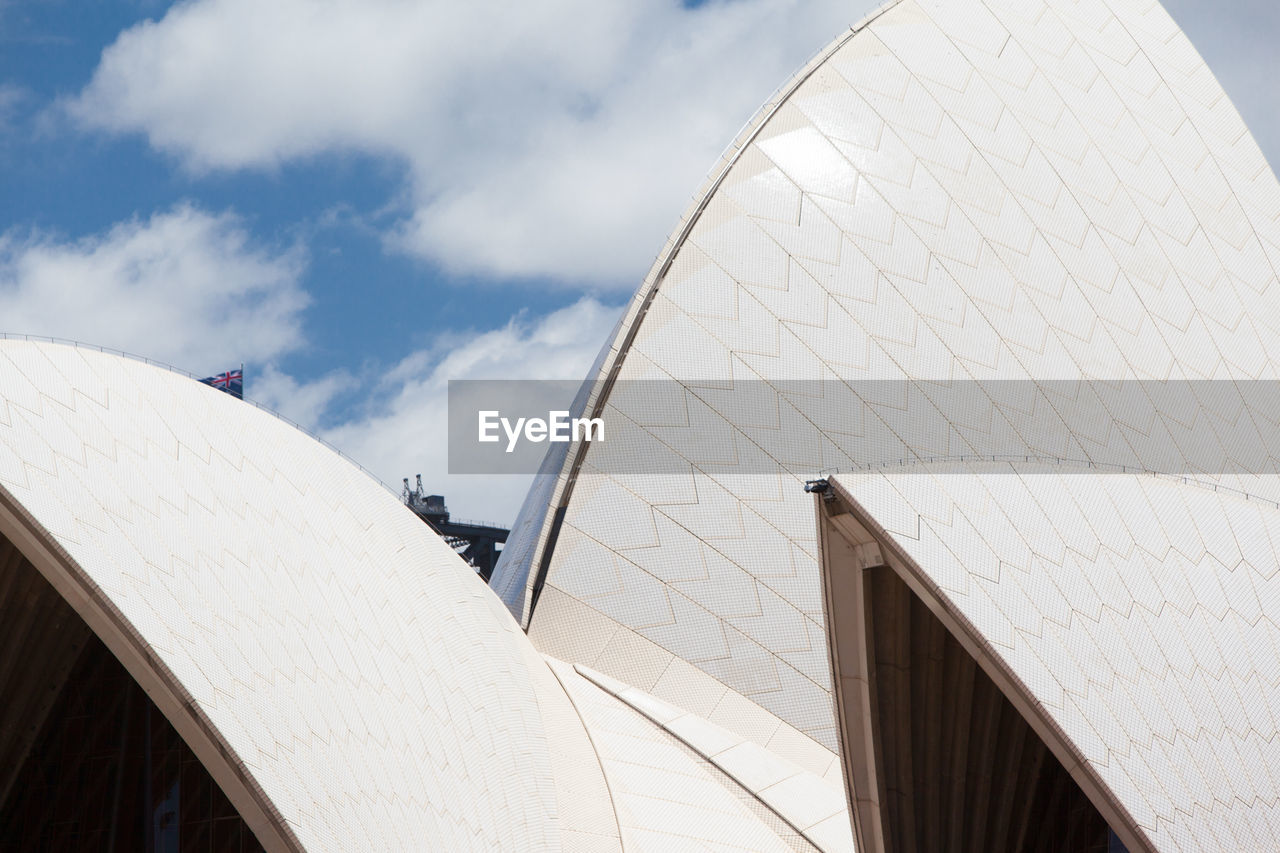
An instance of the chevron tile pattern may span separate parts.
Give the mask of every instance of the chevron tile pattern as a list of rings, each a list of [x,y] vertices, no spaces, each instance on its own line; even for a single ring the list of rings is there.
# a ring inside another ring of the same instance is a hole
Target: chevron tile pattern
[[[73,606],[79,603],[90,629],[103,634],[117,618],[144,650],[139,659],[122,658],[136,679],[178,693],[176,729],[190,739],[194,719],[213,731],[217,761],[227,762],[265,798],[266,819],[285,825],[266,848],[317,851],[377,850],[780,851],[849,850],[848,820],[837,770],[817,761],[824,778],[751,743],[722,756],[698,733],[724,730],[689,713],[679,725],[692,746],[565,664],[539,655],[499,600],[436,534],[356,466],[272,415],[175,373],[125,358],[63,345],[0,340],[0,489],[70,561],[32,559]],[[791,742],[804,736],[776,722],[764,740],[782,753],[806,755]],[[707,714],[759,727],[759,717],[724,700]],[[676,678],[668,661],[664,690],[697,685],[701,672]]]
[[[224,758],[252,780],[305,851],[559,849],[556,796],[543,725],[523,650],[529,643],[495,597],[445,544],[383,488],[349,462],[280,420],[202,384],[139,362],[67,346],[0,340],[0,487],[27,510],[122,618],[221,738]]]
[[[844,37],[813,61],[734,144],[643,285],[601,366],[600,377],[667,380],[681,397],[678,421],[620,393],[603,402],[606,422],[626,439],[581,447],[525,513],[527,529],[498,575],[506,600],[537,642],[543,629],[528,597],[557,508],[565,509],[545,583],[682,658],[834,752],[836,744],[811,505],[799,486],[824,469],[848,469],[896,447],[903,458],[968,455],[989,444],[1037,455],[1114,462],[1152,471],[1192,471],[1258,494],[1280,495],[1267,445],[1280,413],[1254,407],[1239,382],[1276,379],[1280,187],[1238,115],[1186,38],[1155,0],[900,0]],[[858,399],[859,409],[942,412],[950,431],[893,432],[878,418],[841,419],[854,381],[904,379],[902,400]],[[1136,398],[1101,380],[1218,380],[1212,393]],[[1021,380],[1019,399],[958,399],[947,383],[996,379]],[[1234,438],[1191,453],[1186,446],[1226,423],[1256,424]],[[1046,435],[1014,428],[1014,410],[1056,424]],[[821,398],[786,393],[782,382],[821,379]],[[1044,380],[1083,380],[1068,399],[1035,384]],[[634,684],[638,677],[622,660],[604,673]]]
[[[915,565],[940,599],[952,605],[1021,683],[1024,692],[1055,722],[1159,851],[1266,850],[1280,846],[1280,743],[1280,680],[1275,669],[1280,655],[1280,510],[1277,505],[1154,475],[1101,474],[1071,467],[1011,466],[988,464],[939,465],[923,473],[873,472],[836,476],[838,483]]]

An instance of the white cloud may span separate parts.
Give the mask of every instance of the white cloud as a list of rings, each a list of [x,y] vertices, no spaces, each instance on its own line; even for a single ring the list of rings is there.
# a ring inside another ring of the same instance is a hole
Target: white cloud
[[[615,324],[621,309],[586,298],[566,308],[538,318],[517,317],[502,328],[472,337],[440,342],[436,347],[411,354],[384,376],[375,394],[379,401],[367,413],[321,433],[322,437],[387,483],[398,484],[402,478],[421,473],[427,489],[446,495],[451,509],[460,516],[512,523],[533,478],[529,476],[448,475],[447,448],[442,438],[447,435],[447,386],[450,379],[583,379]],[[271,401],[295,420],[293,400],[283,397]],[[301,407],[305,408],[309,386],[303,386]]]
[[[239,218],[229,213],[214,215],[185,204],[148,218],[117,224],[105,232],[76,240],[12,231],[0,236],[0,332],[68,338],[133,353],[197,372],[214,373],[244,361],[252,364],[246,389],[250,398],[315,432],[388,483],[422,472],[429,487],[445,493],[460,514],[512,521],[532,478],[447,476],[447,388],[449,379],[583,379],[621,311],[589,297],[544,316],[517,315],[501,328],[481,333],[456,333],[436,339],[430,348],[416,351],[388,370],[357,377],[342,369],[304,382],[280,370],[273,360],[305,344],[301,316],[308,299],[298,283],[304,260],[297,248],[269,249],[252,245]],[[354,413],[333,425],[335,408]]]
[[[174,5],[161,20],[132,27],[106,49],[91,82],[66,108],[83,126],[145,134],[154,147],[175,154],[190,170],[264,168],[332,150],[397,156],[411,169],[407,215],[393,237],[398,244],[459,271],[508,276],[547,276],[633,288],[689,197],[734,133],[778,83],[875,0],[736,0],[687,9],[672,0],[639,3],[563,0],[533,3],[382,0],[198,0]]]
[[[295,248],[275,250],[252,246],[240,221],[233,214],[211,214],[184,204],[146,219],[120,223],[105,232],[71,242],[38,233],[21,234],[12,230],[0,236],[0,331],[67,338],[137,353],[197,372],[223,370],[242,361],[266,361],[298,346],[302,340],[300,314],[308,299],[297,283],[303,267],[302,253]]]
[[[281,414],[311,432],[316,432],[325,413],[340,395],[358,392],[361,386],[357,379],[345,370],[336,370],[310,381],[301,381],[283,372],[275,364],[268,364],[246,378],[248,395],[253,401]]]
[[[15,114],[20,104],[27,97],[24,89],[14,84],[8,83],[0,83],[0,135],[10,130]]]

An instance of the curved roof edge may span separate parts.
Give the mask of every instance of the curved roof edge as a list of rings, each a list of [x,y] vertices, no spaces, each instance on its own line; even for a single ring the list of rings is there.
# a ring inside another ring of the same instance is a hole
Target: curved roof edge
[[[693,750],[704,760],[723,772],[805,840],[824,853],[856,853],[846,798],[839,786],[786,760],[744,737],[683,709],[669,704],[644,691],[576,663],[572,668],[579,674],[622,702]]]
[[[268,851],[304,851],[303,845],[262,788],[196,701],[166,664],[149,650],[145,641],[115,604],[57,541],[4,486],[0,484],[0,535],[10,540],[74,610],[143,689],[178,732],[229,799],[259,841]]]
[[[351,464],[282,422],[221,392],[158,368],[90,350],[0,340],[0,531],[142,686],[269,851],[441,847],[456,849],[555,846],[557,816],[546,738],[522,649],[530,643],[508,612],[452,549],[397,500]]]
[[[592,417],[598,417],[641,323],[676,256],[735,163],[776,112],[838,49],[903,0],[887,0],[825,46],[773,93],[739,131],[688,206],[631,301],[609,340],[605,343],[583,386],[593,393],[583,404]],[[561,522],[588,445],[581,443],[569,446],[558,472],[540,471],[514,524],[512,539],[534,536],[534,542],[512,541],[504,548],[503,555],[513,555],[510,560],[500,558],[490,582],[520,624],[527,632],[537,599],[548,572]]]
[[[897,539],[840,481],[838,474],[828,479],[837,499],[884,553],[884,559],[973,658],[1066,769],[1131,853],[1158,850],[1153,840],[1083,752],[986,636],[950,599],[946,592]],[[837,654],[834,630],[837,620],[829,619],[828,640],[833,655]],[[820,531],[826,528],[821,519],[823,495],[815,494]],[[841,703],[845,702],[843,678],[836,678],[836,695]],[[848,792],[852,801],[859,802],[851,783]],[[824,567],[824,584],[827,583],[828,567]],[[841,737],[846,739],[853,733],[843,732]]]
[[[108,355],[143,364],[200,382],[199,374],[164,361],[113,347],[80,340],[35,334],[0,331],[0,341],[14,341],[41,345],[49,344]],[[383,481],[369,469],[311,429],[263,403],[249,397],[236,397],[241,402],[251,406],[290,426],[323,446],[354,466],[392,495],[400,496],[400,492],[390,484]]]

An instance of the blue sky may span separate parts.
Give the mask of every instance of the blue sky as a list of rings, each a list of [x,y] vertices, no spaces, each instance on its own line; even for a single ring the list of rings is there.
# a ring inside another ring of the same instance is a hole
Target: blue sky
[[[528,480],[447,477],[442,441],[445,381],[450,378],[580,378],[708,169],[759,104],[811,55],[877,4],[859,0],[739,0],[699,3],[580,0],[409,2],[402,0],[191,0],[187,2],[0,0],[0,331],[49,335],[116,347],[204,375],[246,363],[246,393],[326,438],[389,483],[420,472],[460,516],[512,520]],[[1173,0],[1166,4],[1214,69],[1274,164],[1280,154],[1276,77],[1280,12],[1270,0]]]

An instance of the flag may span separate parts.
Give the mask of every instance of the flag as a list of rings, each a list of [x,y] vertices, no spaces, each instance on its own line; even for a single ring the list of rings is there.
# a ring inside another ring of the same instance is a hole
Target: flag
[[[233,395],[238,399],[243,399],[243,369],[236,369],[213,376],[200,379],[201,383],[207,384]]]

